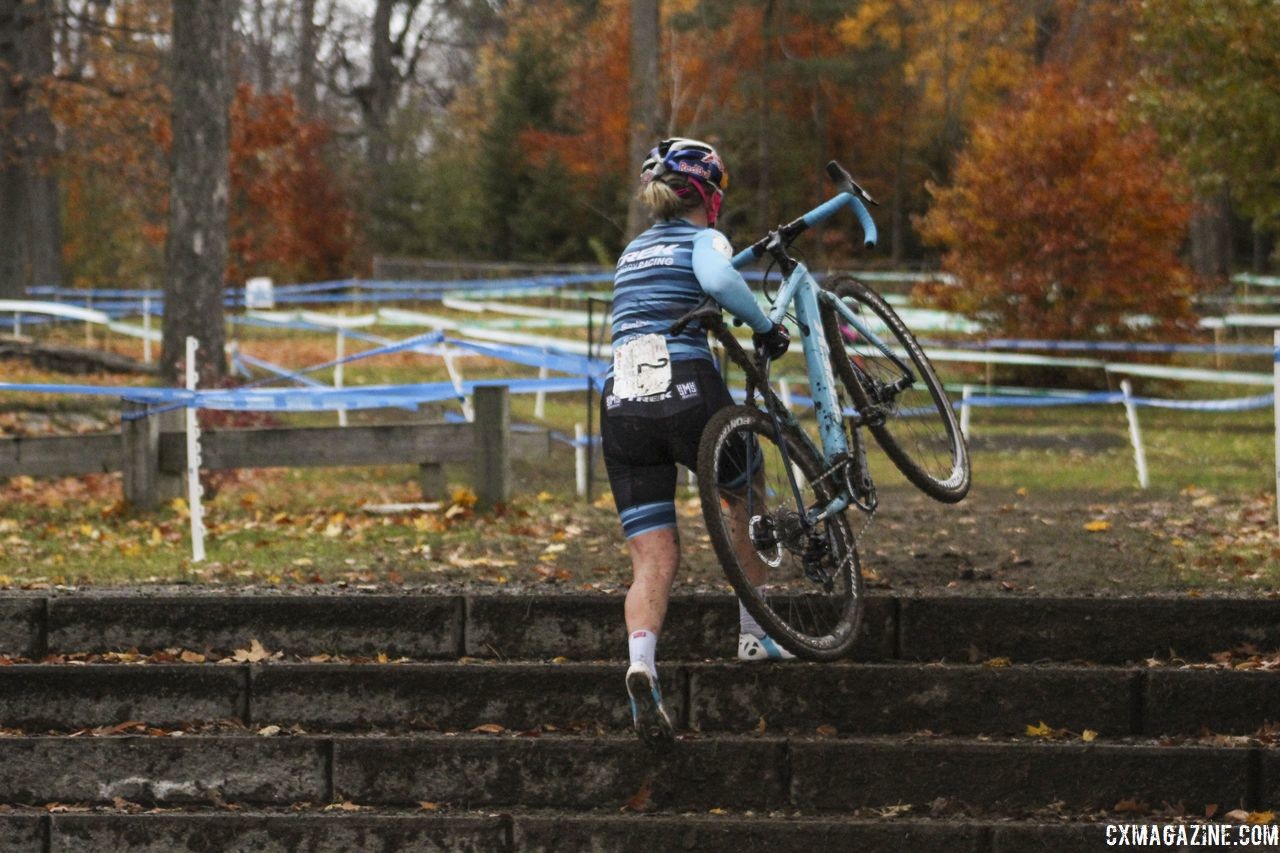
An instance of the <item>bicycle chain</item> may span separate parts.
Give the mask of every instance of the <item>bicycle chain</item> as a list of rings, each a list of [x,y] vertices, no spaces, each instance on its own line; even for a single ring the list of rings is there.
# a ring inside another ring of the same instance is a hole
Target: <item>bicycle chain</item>
[[[859,543],[874,520],[878,505],[869,512],[863,514],[867,517],[861,528],[853,536],[855,547]],[[852,463],[852,459],[847,459],[842,462],[833,466],[811,482],[815,485],[830,477],[833,477],[838,470],[846,469]]]

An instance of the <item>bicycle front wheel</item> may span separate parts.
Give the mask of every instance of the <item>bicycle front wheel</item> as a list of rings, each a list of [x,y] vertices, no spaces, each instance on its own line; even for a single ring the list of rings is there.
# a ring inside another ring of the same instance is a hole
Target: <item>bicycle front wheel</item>
[[[877,293],[852,277],[840,276],[825,286],[879,335],[887,329],[887,342],[897,358],[890,357],[868,342],[831,307],[823,306],[823,323],[835,370],[879,445],[908,480],[932,498],[949,504],[963,500],[971,485],[970,465],[966,445],[950,400],[925,353],[899,316]]]
[[[845,656],[855,642],[862,611],[863,589],[855,538],[843,511],[812,525],[806,525],[798,509],[791,474],[799,488],[804,509],[824,506],[839,492],[841,476],[822,477],[822,467],[808,442],[789,430],[778,436],[768,415],[749,406],[732,406],[715,413],[704,430],[698,456],[698,480],[705,521],[716,553],[743,606],[772,638],[798,657],[820,662]],[[791,465],[790,476],[782,452],[784,444]]]

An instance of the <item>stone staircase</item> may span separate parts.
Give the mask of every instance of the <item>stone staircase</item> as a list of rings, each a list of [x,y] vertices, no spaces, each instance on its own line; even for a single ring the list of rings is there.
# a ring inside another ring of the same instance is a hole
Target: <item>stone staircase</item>
[[[965,597],[941,595],[871,597],[858,654],[848,663],[745,665],[729,660],[736,640],[736,603],[727,596],[677,596],[659,652],[663,685],[681,737],[667,755],[652,755],[631,735],[622,678],[621,597],[608,595],[444,595],[423,593],[244,593],[163,590],[12,594],[0,599],[0,702],[0,851],[684,850],[1039,851],[1103,849],[1106,822],[1165,822],[1268,810],[1280,804],[1280,750],[1272,749],[1269,723],[1280,720],[1280,680],[1260,662],[1251,669],[1198,664],[1223,651],[1280,649],[1280,603],[1266,599]]]

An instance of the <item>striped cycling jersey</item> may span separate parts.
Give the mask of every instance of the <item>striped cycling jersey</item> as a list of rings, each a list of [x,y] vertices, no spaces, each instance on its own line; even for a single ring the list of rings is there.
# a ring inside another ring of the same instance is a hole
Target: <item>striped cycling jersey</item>
[[[672,361],[696,359],[712,360],[704,329],[698,324],[691,324],[678,336],[667,335],[667,331],[674,322],[695,307],[708,295],[759,334],[768,331],[773,325],[761,309],[740,273],[731,265],[732,248],[722,233],[710,228],[699,228],[684,220],[667,220],[655,224],[630,244],[619,260],[614,281],[612,342],[615,347],[635,335],[664,334]]]

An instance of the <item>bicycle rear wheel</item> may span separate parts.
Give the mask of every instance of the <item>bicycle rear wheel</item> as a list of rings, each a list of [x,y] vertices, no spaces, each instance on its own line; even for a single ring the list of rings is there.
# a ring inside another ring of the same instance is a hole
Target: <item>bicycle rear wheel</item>
[[[805,508],[826,505],[838,491],[837,476],[822,478],[822,466],[807,441],[787,430],[779,438],[768,415],[749,406],[730,406],[715,414],[704,429],[698,456],[698,480],[705,520],[716,553],[742,604],[770,636],[798,657],[821,662],[845,656],[856,640],[864,596],[855,538],[843,511],[816,524],[810,534],[803,528],[781,450],[783,442],[797,476]]]
[[[878,443],[906,478],[932,498],[949,504],[962,500],[972,485],[967,448],[951,403],[925,352],[897,314],[878,294],[852,277],[842,276],[828,283],[825,287],[869,324],[877,334],[887,328],[895,353],[912,372],[911,384],[895,392],[894,385],[905,376],[902,367],[872,345],[857,346],[859,334],[828,306],[822,310],[824,329],[832,355],[832,365]]]

